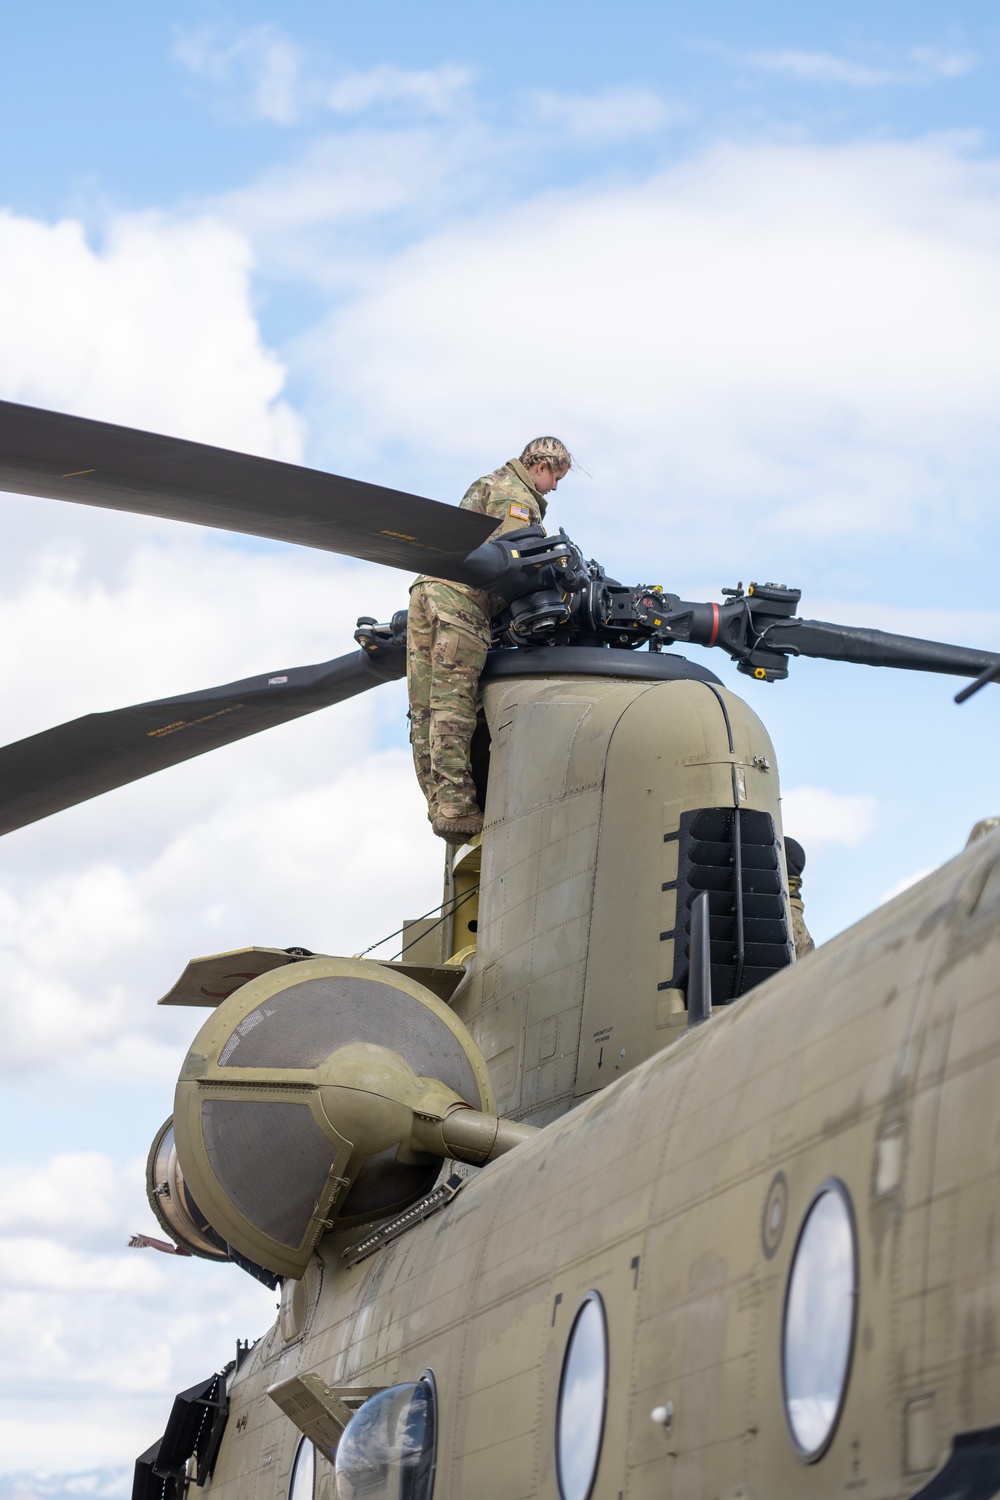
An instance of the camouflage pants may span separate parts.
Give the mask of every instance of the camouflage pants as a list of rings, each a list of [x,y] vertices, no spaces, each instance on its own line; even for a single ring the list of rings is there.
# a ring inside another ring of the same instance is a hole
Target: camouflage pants
[[[437,581],[422,581],[411,589],[407,626],[407,672],[410,712],[410,735],[416,773],[431,816],[461,817],[478,810],[469,754],[471,739],[476,726],[478,686],[490,643],[490,621],[464,591]]]
[[[814,950],[815,944],[805,923],[803,902],[798,897],[792,897],[790,902],[792,919],[792,932],[796,959],[801,959]]]

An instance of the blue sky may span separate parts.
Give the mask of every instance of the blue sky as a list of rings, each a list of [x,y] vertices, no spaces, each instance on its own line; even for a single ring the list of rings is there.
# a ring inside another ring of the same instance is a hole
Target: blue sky
[[[806,615],[996,648],[1000,381],[1000,24],[986,4],[696,5],[324,5],[7,6],[0,74],[0,396],[222,443],[452,499],[539,431],[558,431],[586,466],[561,486],[554,518],[619,576],[707,599],[742,578],[797,583]],[[122,1465],[157,1435],[172,1393],[228,1359],[232,1340],[264,1329],[272,1301],[242,1276],[122,1249],[129,1231],[148,1227],[141,1163],[198,1016],[154,1007],[191,955],[257,943],[354,953],[434,901],[440,863],[409,768],[398,686],[126,789],[6,839],[0,861],[0,939],[6,959],[0,1254],[3,1263],[0,1474]],[[363,564],[36,500],[0,496],[0,681],[9,741],[79,714],[343,653],[358,613],[385,615],[404,601],[407,579]],[[951,680],[799,660],[786,683],[760,688],[713,654],[709,663],[760,712],[776,743],[788,829],[807,846],[807,917],[820,940],[960,848],[975,819],[1000,811],[994,768],[1000,694],[993,688],[958,710]]]
[[[862,130],[892,135],[944,129],[981,131],[987,148],[995,123],[990,74],[1000,36],[997,20],[985,4],[892,3],[805,7],[794,3],[739,7],[730,3],[579,5],[511,3],[499,9],[439,3],[423,8],[374,0],[364,7],[286,2],[278,11],[265,5],[181,5],[145,10],[114,2],[88,9],[57,4],[7,12],[0,117],[6,139],[18,140],[17,160],[4,164],[11,206],[46,213],[60,212],[78,189],[102,191],[124,206],[148,207],[151,187],[162,202],[216,189],[240,174],[285,161],[288,142],[247,111],[236,129],[224,127],[209,93],[187,86],[174,54],[177,37],[211,28],[229,40],[254,28],[280,32],[328,74],[388,65],[434,70],[448,63],[475,71],[485,97],[501,115],[512,91],[532,85],[588,94],[616,86],[644,85],[666,92],[689,112],[682,134],[687,142],[721,131],[776,128],[836,139]],[[970,60],[963,73],[940,72],[940,59]]]

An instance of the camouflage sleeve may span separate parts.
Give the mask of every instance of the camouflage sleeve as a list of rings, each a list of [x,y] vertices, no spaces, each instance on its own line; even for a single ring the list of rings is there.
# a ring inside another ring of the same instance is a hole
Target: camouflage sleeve
[[[513,478],[509,484],[494,481],[494,476],[474,482],[461,502],[462,508],[472,509],[497,519],[501,523],[494,535],[500,534],[541,522],[541,515],[533,496],[518,482]]]
[[[490,488],[485,480],[481,479],[471,485],[460,503],[460,508],[468,509],[485,514],[494,514],[488,507]]]

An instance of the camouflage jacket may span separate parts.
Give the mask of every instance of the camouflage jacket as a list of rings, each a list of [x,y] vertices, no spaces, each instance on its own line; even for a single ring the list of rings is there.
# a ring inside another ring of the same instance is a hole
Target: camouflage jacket
[[[497,519],[499,523],[493,535],[497,535],[533,524],[541,524],[546,513],[547,501],[534,487],[527,471],[515,458],[496,471],[475,481],[467,491],[461,502],[461,508],[470,509]],[[463,595],[489,620],[504,607],[505,603],[469,586],[436,579],[429,575],[422,575],[413,585],[426,582],[442,582]]]

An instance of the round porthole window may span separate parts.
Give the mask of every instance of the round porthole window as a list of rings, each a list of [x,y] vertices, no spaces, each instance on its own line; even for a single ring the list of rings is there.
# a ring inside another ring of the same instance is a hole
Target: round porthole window
[[[564,1358],[558,1400],[556,1430],[557,1473],[561,1500],[589,1500],[598,1468],[604,1426],[608,1380],[608,1341],[606,1320],[602,1302],[597,1292],[590,1292],[578,1310],[570,1334]]]
[[[806,1216],[795,1248],[786,1296],[783,1330],[783,1380],[785,1412],[793,1440],[802,1457],[811,1462],[819,1458],[832,1440],[846,1391],[853,1347],[857,1297],[857,1250],[853,1214],[847,1189],[836,1179],[822,1185]]]
[[[338,1445],[335,1463],[337,1500],[430,1500],[433,1491],[436,1433],[434,1378],[428,1373],[417,1382],[391,1387],[366,1401],[347,1425]]]
[[[288,1500],[313,1500],[315,1485],[315,1449],[311,1441],[303,1437],[298,1445],[293,1462],[288,1494]]]

